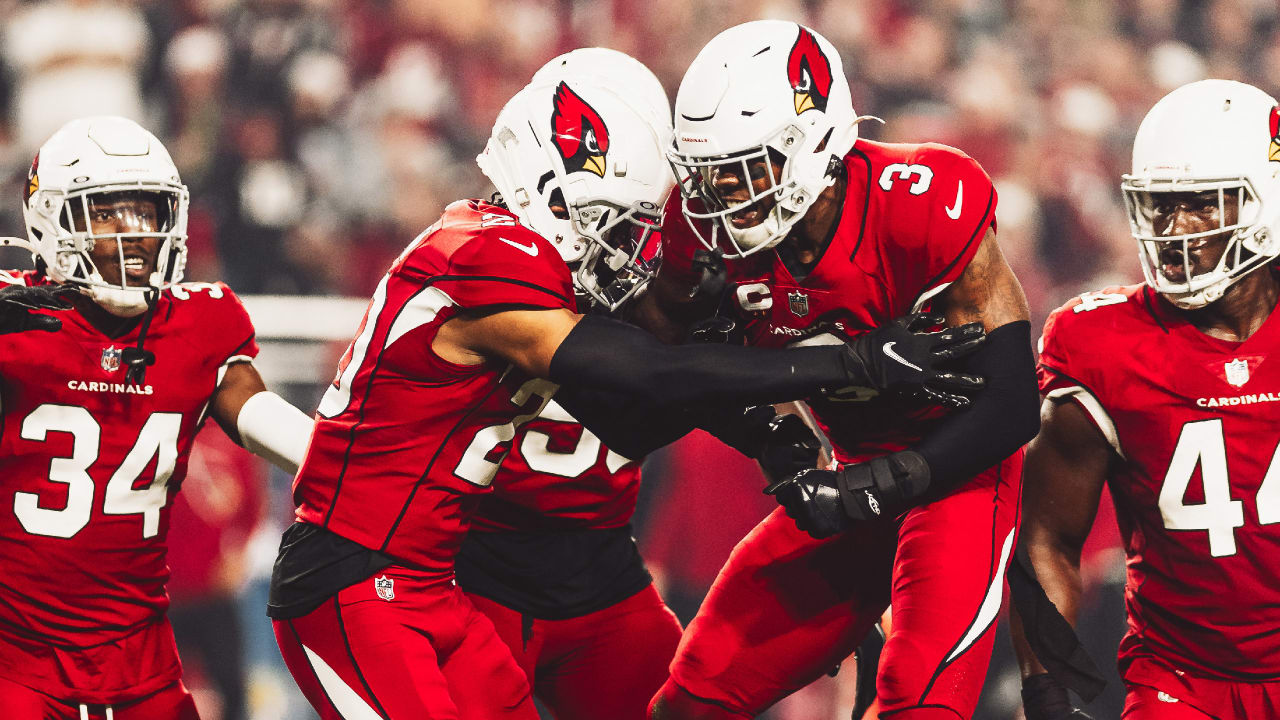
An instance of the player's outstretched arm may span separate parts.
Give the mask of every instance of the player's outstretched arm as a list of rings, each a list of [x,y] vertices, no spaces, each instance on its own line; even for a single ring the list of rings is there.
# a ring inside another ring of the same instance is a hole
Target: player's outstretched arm
[[[986,380],[985,387],[965,410],[951,414],[912,448],[865,462],[847,465],[835,471],[811,470],[768,488],[802,528],[819,538],[845,530],[851,523],[885,514],[894,515],[948,492],[980,472],[1002,461],[1034,436],[1039,426],[1039,401],[1030,336],[1029,311],[1023,291],[1000,251],[994,232],[988,231],[975,255],[957,281],[940,298],[939,309],[950,326],[959,327],[978,322],[987,330],[986,343],[966,357],[963,369]]]
[[[1096,516],[1101,492],[1113,455],[1108,443],[1075,401],[1044,401],[1040,434],[1027,446],[1023,476],[1023,514],[1019,542],[1026,550],[1040,585],[1061,614],[1074,625],[1082,592],[1080,569],[1081,550]],[[1016,607],[1011,607],[1011,632],[1024,683],[1023,697],[1027,720],[1057,720],[1088,717],[1071,706],[1066,690],[1049,676],[1027,641],[1027,629]]]
[[[844,345],[782,349],[753,348],[703,344],[670,346],[634,326],[603,317],[577,315],[566,310],[518,310],[489,308],[451,318],[440,328],[432,347],[445,360],[474,365],[488,358],[504,358],[532,376],[548,378],[558,383],[612,391],[628,397],[649,398],[661,393],[666,404],[676,407],[700,405],[752,405],[783,402],[849,386],[868,386],[883,390],[935,380],[932,342],[901,342],[897,349],[909,353],[907,365],[887,357],[881,349],[894,345],[860,338]],[[911,334],[895,325],[883,331]]]
[[[210,414],[231,439],[290,474],[295,474],[305,455],[313,425],[312,419],[266,387],[256,368],[249,361],[230,364],[211,401]]]

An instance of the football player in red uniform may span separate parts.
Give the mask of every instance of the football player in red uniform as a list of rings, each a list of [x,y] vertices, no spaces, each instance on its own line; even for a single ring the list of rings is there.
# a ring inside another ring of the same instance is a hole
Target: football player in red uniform
[[[473,604],[489,618],[525,673],[536,697],[560,720],[642,720],[650,698],[661,685],[683,629],[658,594],[632,539],[630,520],[635,508],[645,447],[624,456],[606,445],[560,404],[564,396],[549,401],[540,414],[518,430],[492,484],[495,492],[480,505],[457,559],[457,580]],[[670,103],[658,79],[638,61],[620,52],[601,48],[582,48],[552,59],[534,77],[534,83],[564,80],[605,81],[628,89],[626,101],[666,139],[671,135]],[[615,660],[625,656],[627,671],[619,673]]]
[[[889,325],[873,341],[791,350],[663,345],[643,330],[597,315],[578,315],[575,292],[606,308],[617,308],[644,287],[656,259],[658,208],[672,181],[655,128],[606,88],[573,80],[526,86],[501,112],[479,162],[504,201],[460,200],[409,245],[384,277],[318,411],[319,419],[294,489],[298,522],[286,531],[275,570],[270,607],[278,642],[293,675],[322,717],[534,718],[526,676],[486,619],[455,585],[453,563],[475,508],[490,487],[518,429],[540,414],[559,384],[595,389],[620,399],[609,414],[626,419],[632,403],[664,402],[672,411],[709,404],[748,404],[808,396],[824,389],[870,384],[885,390],[973,388],[973,380],[938,369],[940,359],[972,346],[980,327],[921,336]],[[896,343],[912,364],[909,369],[883,353],[882,342]]]
[[[1280,292],[1274,261],[1280,254],[1280,119],[1276,100],[1252,86],[1223,80],[1205,80],[1178,88],[1157,103],[1143,121],[1134,141],[1132,171],[1122,183],[1146,283],[1085,294],[1052,313],[1044,329],[1039,365],[1044,427],[1027,449],[1025,540],[1031,561],[1050,598],[1073,620],[1081,598],[1080,551],[1092,524],[1104,482],[1110,487],[1127,556],[1127,633],[1120,646],[1119,665],[1128,692],[1123,717],[1129,720],[1280,717],[1280,591],[1275,582],[1280,528],[1280,468],[1276,466],[1280,404],[1280,370],[1268,358],[1280,345],[1280,320],[1274,311]],[[1023,641],[1016,643],[1024,674],[1024,703],[1029,720],[1087,716],[1072,707],[1065,691],[1046,675]]]
[[[985,674],[1019,511],[1020,448],[1037,430],[1037,403],[1026,301],[995,240],[995,188],[976,162],[953,148],[937,145],[889,145],[857,139],[857,123],[839,56],[828,40],[795,23],[762,20],[731,28],[713,39],[698,55],[682,81],[675,107],[674,165],[682,196],[673,195],[664,218],[664,266],[639,308],[638,319],[670,336],[707,310],[694,288],[724,284],[719,310],[746,344],[764,347],[815,346],[857,338],[903,314],[928,309],[921,322],[951,325],[978,322],[988,328],[987,342],[965,365],[987,379],[986,387],[966,410],[948,413],[930,396],[906,398],[868,391],[814,399],[811,410],[835,447],[836,469],[808,471],[771,487],[782,504],[736,547],[682,640],[667,683],[653,701],[653,718],[749,718],[822,675],[852,652],[892,600],[895,628],[883,650],[877,686],[883,715],[899,718],[970,718]],[[881,348],[892,357],[899,349],[892,341]],[[722,254],[725,270],[719,274],[714,253]]]
[[[43,145],[31,167],[23,199],[27,241],[36,258],[36,271],[4,273],[1,297],[18,289],[77,288],[79,292],[62,295],[72,307],[53,316],[37,310],[61,330],[0,335],[0,392],[5,420],[0,438],[0,615],[0,707],[5,718],[113,718],[120,720],[196,718],[195,706],[181,681],[181,669],[168,620],[166,549],[170,500],[185,475],[194,437],[209,416],[231,437],[292,471],[301,460],[312,421],[266,388],[251,362],[257,352],[252,324],[239,300],[224,284],[180,283],[186,256],[187,193],[167,152],[156,138],[129,119],[96,116],[68,123]]]

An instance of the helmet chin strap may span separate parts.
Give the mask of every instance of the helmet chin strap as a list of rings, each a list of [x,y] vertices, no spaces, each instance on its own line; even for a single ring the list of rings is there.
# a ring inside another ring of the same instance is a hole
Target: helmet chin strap
[[[126,380],[131,384],[142,385],[145,379],[145,371],[148,366],[154,364],[156,359],[154,353],[145,350],[143,346],[156,306],[159,296],[159,290],[152,289],[145,292],[145,311],[135,347],[122,349],[121,360],[128,365]]]

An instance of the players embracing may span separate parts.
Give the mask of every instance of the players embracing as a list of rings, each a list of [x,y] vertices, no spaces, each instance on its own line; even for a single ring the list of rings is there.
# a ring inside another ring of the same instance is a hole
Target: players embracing
[[[638,310],[639,321],[675,337],[687,320],[718,309],[741,343],[759,347],[821,346],[857,338],[917,311],[909,326],[982,324],[988,340],[957,367],[985,378],[985,387],[969,402],[957,377],[911,396],[861,390],[811,400],[812,413],[835,447],[838,469],[806,471],[770,487],[782,504],[736,547],[682,640],[667,683],[653,701],[653,718],[749,718],[827,672],[853,651],[891,601],[895,628],[884,649],[877,683],[882,715],[898,718],[970,718],[985,676],[1002,587],[1018,524],[1021,447],[1037,430],[1037,402],[1026,298],[999,250],[995,230],[996,193],[986,173],[962,152],[940,145],[892,145],[860,140],[847,82],[836,48],[814,31],[791,22],[759,21],[727,29],[702,49],[682,81],[675,105],[675,141],[670,157],[680,186],[665,208],[663,266]],[[715,280],[715,256],[724,258],[723,293],[705,304],[696,290]],[[921,341],[885,340],[880,349],[891,357]],[[887,366],[894,373],[912,364],[903,356]]]
[[[1280,250],[1280,114],[1275,99],[1256,88],[1232,81],[1206,80],[1179,87],[1157,103],[1142,122],[1134,142],[1131,171],[1122,185],[1146,283],[1084,294],[1053,313],[1045,325],[1039,367],[1045,424],[1026,452],[1025,540],[1035,571],[1049,596],[1070,620],[1075,617],[1081,597],[1080,551],[1095,516],[1104,482],[1111,490],[1127,557],[1126,608],[1129,628],[1120,646],[1119,663],[1127,694],[1123,717],[1129,720],[1191,720],[1280,716],[1280,645],[1274,629],[1280,624],[1280,592],[1274,579],[1280,532],[1280,470],[1276,466],[1280,408],[1274,404],[1280,376],[1270,358],[1280,344],[1275,308],[1280,291],[1275,262]],[[1016,644],[1024,675],[1024,703],[1028,720],[1053,720],[1084,716],[1019,638]]]

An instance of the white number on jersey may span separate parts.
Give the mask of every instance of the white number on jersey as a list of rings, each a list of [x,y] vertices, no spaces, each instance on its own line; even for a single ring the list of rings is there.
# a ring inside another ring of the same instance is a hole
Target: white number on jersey
[[[1244,525],[1243,502],[1231,498],[1223,424],[1220,418],[1186,423],[1182,429],[1159,494],[1158,504],[1167,530],[1208,530],[1211,557],[1223,557],[1237,553],[1234,530]],[[1280,445],[1278,445],[1255,498],[1260,522],[1264,525],[1280,522]],[[1197,504],[1184,504],[1184,497],[1197,465],[1200,469],[1205,502]]]
[[[530,469],[536,472],[570,478],[577,477],[595,466],[598,461],[602,444],[598,437],[582,426],[581,434],[573,449],[568,452],[554,452],[549,449],[551,435],[530,429],[521,442],[521,453]],[[569,425],[579,425],[578,421],[552,399],[539,416],[540,420],[562,423]],[[611,450],[606,449],[605,465],[609,472],[615,472],[630,460]]]
[[[1090,311],[1105,306],[1123,303],[1128,300],[1128,296],[1118,293],[1092,292],[1081,294],[1079,303],[1073,309],[1073,313],[1078,313]]]
[[[934,176],[933,170],[926,165],[916,164],[893,163],[885,167],[879,179],[879,186],[886,192],[891,190],[894,184],[895,178],[904,181],[910,181],[914,175],[915,179],[907,190],[913,195],[920,195],[927,191]]]
[[[517,416],[507,423],[485,427],[478,431],[454,470],[455,475],[478,486],[485,487],[491,484],[502,461],[509,452],[517,429],[539,415],[559,386],[545,379],[536,378],[526,382],[512,395],[511,402],[518,407],[523,407],[534,397],[541,399],[531,411]]]
[[[65,432],[72,436],[71,457],[56,457],[51,460],[48,481],[67,484],[67,501],[62,509],[40,507],[38,493],[16,491],[13,505],[15,515],[28,533],[45,536],[71,538],[86,526],[91,518],[95,483],[87,471],[100,455],[101,426],[84,407],[45,404],[38,407],[23,420],[19,435],[24,439],[45,443],[49,432]],[[181,413],[153,413],[144,424],[137,441],[108,481],[104,495],[103,513],[112,515],[143,514],[143,539],[158,534],[160,511],[167,500],[167,483],[176,465],[178,437],[182,418]],[[157,457],[154,480],[145,488],[135,490],[134,483],[150,463],[153,457]]]

